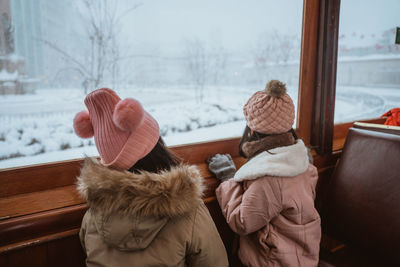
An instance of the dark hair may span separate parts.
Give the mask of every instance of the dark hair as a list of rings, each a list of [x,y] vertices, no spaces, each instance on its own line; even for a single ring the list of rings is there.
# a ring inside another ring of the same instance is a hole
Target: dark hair
[[[157,143],[150,153],[149,153],[143,158],[136,162],[135,165],[130,168],[129,171],[138,173],[141,171],[146,171],[150,172],[157,173],[164,170],[169,170],[173,167],[178,165],[181,163],[181,159],[170,150],[165,144],[161,136]]]
[[[243,144],[246,142],[256,141],[268,136],[272,135],[271,134],[267,134],[256,132],[258,131],[253,131],[253,134],[251,134],[251,129],[246,125],[245,129],[239,144],[239,153],[242,157],[247,158],[242,149]],[[293,128],[292,128],[287,132],[291,132],[295,140],[299,139],[298,138]]]

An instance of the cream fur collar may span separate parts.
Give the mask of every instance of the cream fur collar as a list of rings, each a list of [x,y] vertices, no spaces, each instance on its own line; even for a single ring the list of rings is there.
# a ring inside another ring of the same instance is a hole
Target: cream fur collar
[[[144,172],[138,174],[125,171],[120,171],[111,169],[104,166],[97,160],[93,158],[87,158],[81,171],[77,184],[78,191],[86,200],[91,209],[101,212],[106,215],[115,212],[125,215],[148,216],[173,217],[181,215],[196,208],[201,201],[204,188],[203,181],[198,169],[194,166],[182,165],[173,168],[169,171],[165,171],[158,174],[154,173]]]
[[[264,151],[253,158],[241,167],[236,173],[234,177],[235,181],[253,180],[265,176],[291,177],[299,175],[307,170],[309,163],[307,149],[302,140],[298,139],[294,145],[280,147],[269,150],[270,153]]]

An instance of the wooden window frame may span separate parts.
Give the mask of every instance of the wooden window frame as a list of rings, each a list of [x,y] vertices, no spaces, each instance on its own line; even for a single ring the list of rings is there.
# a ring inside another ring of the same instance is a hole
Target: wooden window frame
[[[83,159],[78,159],[0,170],[0,235],[6,237],[0,240],[0,253],[29,245],[36,242],[44,242],[76,234],[79,229],[82,216],[87,207],[83,200],[79,197],[75,189],[75,184]],[[296,131],[298,135],[307,145],[311,145],[321,156],[314,155],[315,164],[321,172],[333,166],[339,155],[331,150],[340,150],[343,145],[346,134],[352,123],[333,125],[333,118],[335,95],[335,83],[337,52],[337,33],[338,17],[333,18],[333,22],[328,19],[332,14],[338,14],[340,0],[304,0],[302,34],[299,77],[299,89]],[[211,155],[218,153],[229,153],[234,157],[238,157],[238,149],[239,137],[172,147],[172,150],[190,164],[196,164],[206,179],[208,189],[205,195],[205,202],[215,201],[213,194],[218,182],[214,179],[207,179],[211,176],[204,160]],[[23,225],[22,229],[15,229],[14,225]],[[40,232],[42,238],[38,241],[36,233]],[[238,164],[242,164],[244,160],[236,159]],[[371,122],[382,122],[375,120]]]
[[[316,57],[317,40],[318,28],[319,0],[304,0],[303,15],[303,24],[300,63],[299,90],[297,120],[296,131],[306,144],[310,144],[311,129],[312,107],[315,83]],[[32,192],[36,190],[45,190],[68,184],[71,176],[75,177],[79,174],[76,169],[76,163],[83,161],[74,159],[64,161],[2,169],[0,173],[0,198],[4,197],[4,192],[9,192],[14,195]],[[204,144],[211,144],[216,141],[204,142]],[[41,178],[33,179],[33,177],[43,177]],[[192,144],[182,146],[192,146]],[[39,179],[45,179],[45,182]]]
[[[312,130],[306,134],[310,138],[308,143],[320,156],[330,155],[336,151],[340,151],[344,144],[349,128],[353,125],[354,121],[345,123],[334,124],[335,99],[336,95],[336,85],[338,50],[338,42],[340,11],[340,0],[319,0],[319,9],[317,46],[315,50],[316,68],[313,74],[315,76],[312,84],[314,91],[312,95],[314,101],[312,106],[313,110],[307,119],[310,119],[307,130]],[[383,124],[384,119],[376,118],[364,119],[360,121],[365,122]],[[314,17],[314,22],[318,18]]]

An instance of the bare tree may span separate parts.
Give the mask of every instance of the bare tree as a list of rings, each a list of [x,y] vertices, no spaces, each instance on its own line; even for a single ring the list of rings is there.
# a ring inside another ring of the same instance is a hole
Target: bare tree
[[[11,23],[11,20],[8,14],[4,12],[1,17],[2,23],[4,30],[5,49],[5,54],[12,54],[14,51],[14,31],[13,27]],[[0,45],[1,47],[1,42]]]
[[[49,40],[39,40],[62,55],[71,65],[59,71],[67,70],[74,70],[80,74],[82,78],[82,86],[86,95],[89,88],[98,88],[106,77],[110,77],[114,87],[118,79],[119,62],[124,58],[121,54],[121,49],[118,41],[121,18],[138,8],[142,4],[135,4],[130,7],[123,10],[118,5],[121,1],[97,0],[78,0],[76,3],[82,14],[86,30],[86,42],[88,42],[88,51],[82,49],[80,54],[71,54],[55,43]]]
[[[277,73],[276,66],[286,66],[292,58],[296,58],[295,52],[299,51],[300,47],[296,44],[300,43],[298,39],[295,35],[283,34],[275,30],[276,31],[263,33],[259,38],[256,46],[254,50],[254,66],[258,73],[258,77],[259,81],[266,82],[264,81],[272,78],[276,78],[281,75],[281,73]]]
[[[186,68],[189,75],[194,85],[195,93],[195,97],[197,102],[202,102],[204,95],[204,87],[206,82],[207,74],[207,68],[208,63],[206,57],[206,52],[204,44],[197,38],[192,38],[194,39],[189,39],[185,40],[186,56],[185,55]]]
[[[209,54],[208,52],[209,60],[208,58],[210,73],[210,78],[214,85],[216,85],[220,84],[222,80],[226,79],[227,54],[227,53],[224,47],[219,45],[215,45],[211,47],[211,50]]]
[[[222,43],[222,39],[223,33],[218,29],[210,33],[210,38],[208,42],[207,50],[207,54],[208,58],[207,59],[209,72],[210,82],[215,85],[219,85],[224,79],[226,82],[227,74],[227,66],[228,54],[226,49]]]
[[[296,46],[299,42],[295,35],[285,34],[279,34],[276,30],[274,33],[274,38],[276,42],[278,49],[277,54],[277,58],[280,64],[286,65],[290,59],[292,59],[294,55],[295,49],[296,51]]]
[[[277,45],[276,44],[270,33],[264,33],[259,37],[253,52],[254,56],[254,66],[257,72],[257,76],[260,82],[264,82],[267,78],[266,76],[268,71],[268,67],[276,62]]]

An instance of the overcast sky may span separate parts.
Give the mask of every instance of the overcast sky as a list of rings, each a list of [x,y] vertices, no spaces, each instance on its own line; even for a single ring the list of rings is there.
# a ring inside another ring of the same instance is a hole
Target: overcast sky
[[[341,9],[339,29],[341,33],[348,34],[355,32],[358,33],[379,33],[385,30],[396,27],[400,27],[400,0],[341,0]]]
[[[221,43],[224,47],[234,50],[243,49],[255,43],[260,34],[277,29],[281,33],[290,33],[297,36],[301,36],[302,8],[302,1],[298,0],[186,0],[145,0],[142,5],[124,19],[124,33],[130,33],[132,37],[144,47],[161,46],[160,50],[169,50],[178,47],[182,49],[183,40],[196,37],[202,40]]]

